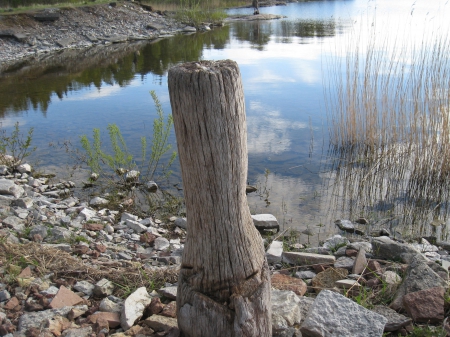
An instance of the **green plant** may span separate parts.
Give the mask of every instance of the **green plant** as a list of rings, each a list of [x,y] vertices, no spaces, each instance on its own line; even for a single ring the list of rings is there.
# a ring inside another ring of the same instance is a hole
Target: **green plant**
[[[24,159],[32,154],[37,148],[31,146],[33,133],[34,129],[32,128],[29,129],[26,135],[23,135],[19,127],[19,122],[14,123],[14,129],[9,136],[4,129],[0,129],[0,164],[11,166],[14,168],[22,163]],[[10,155],[11,157],[6,156]]]
[[[80,137],[81,145],[84,150],[84,161],[90,168],[92,172],[100,176],[100,184],[108,184],[112,187],[118,183],[124,185],[131,183],[135,186],[139,180],[149,181],[152,180],[158,170],[164,177],[168,177],[172,172],[168,170],[176,158],[176,151],[172,152],[165,164],[161,164],[161,160],[166,156],[173,146],[168,142],[170,133],[173,125],[173,119],[170,114],[165,120],[163,110],[155,92],[151,91],[151,95],[153,99],[158,117],[153,121],[153,131],[149,158],[147,158],[147,153],[148,145],[146,137],[141,137],[141,154],[142,156],[141,165],[137,164],[133,156],[128,149],[125,141],[118,126],[110,123],[107,127],[111,146],[112,154],[106,152],[103,148],[99,129],[94,129],[93,134],[92,143],[85,134]],[[139,174],[134,179],[127,180],[125,173],[132,170],[138,170]],[[144,175],[139,173],[145,170]]]
[[[445,330],[440,326],[432,326],[427,325],[423,326],[414,326],[413,330],[409,335],[409,336],[414,337],[443,337],[447,336],[447,334]]]
[[[205,23],[210,23],[217,24],[222,22],[227,16],[226,12],[222,9],[214,8],[206,1],[201,2],[198,0],[181,0],[180,5],[181,9],[176,12],[175,17],[178,21],[197,27]]]

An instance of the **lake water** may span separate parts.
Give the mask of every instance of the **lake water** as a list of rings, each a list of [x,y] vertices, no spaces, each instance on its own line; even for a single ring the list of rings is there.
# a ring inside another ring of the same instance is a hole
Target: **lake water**
[[[38,148],[31,160],[41,161],[41,167],[67,174],[66,165],[72,162],[61,144],[69,142],[79,148],[79,136],[85,134],[92,135],[92,128],[99,128],[105,136],[108,123],[117,123],[131,149],[139,157],[140,136],[151,135],[152,122],[156,115],[149,91],[155,90],[165,111],[171,112],[167,85],[167,71],[173,65],[189,61],[231,59],[238,63],[241,71],[246,102],[249,165],[248,182],[259,188],[258,192],[248,195],[252,213],[273,213],[284,228],[311,229],[316,233],[312,239],[323,239],[335,230],[333,223],[335,219],[371,215],[360,209],[350,211],[352,199],[340,205],[332,185],[340,184],[334,179],[333,164],[329,154],[329,131],[332,127],[328,117],[332,108],[329,94],[334,97],[333,80],[337,74],[342,74],[340,66],[351,46],[364,45],[375,38],[380,42],[372,51],[416,45],[426,49],[429,36],[448,36],[449,1],[401,0],[348,0],[344,1],[314,1],[290,3],[285,6],[261,8],[260,12],[287,16],[280,20],[253,22],[235,22],[208,32],[185,36],[181,35],[155,42],[103,48],[80,52],[70,51],[44,61],[38,67],[30,65],[0,75],[0,119],[3,129],[9,132],[16,121],[22,130],[34,127],[34,143]],[[251,14],[253,9],[234,9],[229,14]],[[180,182],[180,175],[176,164],[171,182]],[[299,241],[307,241],[304,234]],[[408,59],[399,61],[407,65]]]

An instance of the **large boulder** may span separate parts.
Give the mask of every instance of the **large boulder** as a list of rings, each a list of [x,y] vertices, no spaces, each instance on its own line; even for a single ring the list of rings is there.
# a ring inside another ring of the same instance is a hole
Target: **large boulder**
[[[397,292],[393,301],[390,305],[391,308],[397,311],[404,309],[403,297],[407,294],[423,290],[437,287],[448,288],[447,282],[443,279],[434,271],[429,266],[425,258],[419,254],[413,258],[411,263],[408,267],[404,279]]]
[[[413,257],[421,253],[416,248],[410,245],[397,242],[385,236],[381,236],[372,239],[373,254],[378,257],[385,259],[397,261],[401,261],[405,263],[410,263]]]
[[[342,336],[363,337],[380,337],[382,336],[387,319],[383,316],[369,310],[361,306],[349,299],[335,292],[327,290],[323,290],[316,298],[314,302],[311,306],[307,316],[300,329],[304,336],[327,337],[338,337]]]

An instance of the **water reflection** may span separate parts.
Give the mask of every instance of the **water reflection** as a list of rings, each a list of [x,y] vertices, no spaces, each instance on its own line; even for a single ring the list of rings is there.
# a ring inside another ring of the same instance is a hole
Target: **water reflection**
[[[0,119],[29,109],[40,110],[45,115],[51,102],[54,93],[61,100],[70,92],[77,92],[83,88],[93,86],[99,89],[105,85],[124,87],[130,85],[137,73],[143,78],[149,73],[162,77],[173,64],[201,59],[203,48],[224,48],[229,35],[227,26],[207,34],[199,34],[187,36],[181,35],[149,43],[145,42],[94,47],[86,50],[66,50],[57,55],[40,57],[3,70],[0,76]]]

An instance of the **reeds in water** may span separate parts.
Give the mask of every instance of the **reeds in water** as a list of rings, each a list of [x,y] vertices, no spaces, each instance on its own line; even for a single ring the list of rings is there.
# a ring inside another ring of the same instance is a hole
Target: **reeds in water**
[[[450,55],[448,34],[428,37],[418,44],[388,38],[379,44],[374,33],[365,44],[356,38],[354,45],[347,51],[343,61],[336,61],[332,64],[326,96],[328,115],[330,122],[330,147],[329,154],[332,158],[333,185],[332,194],[337,204],[351,216],[365,216],[375,220],[388,216],[401,226],[401,232],[413,235],[430,234],[430,224],[445,223],[449,216],[450,184]]]

